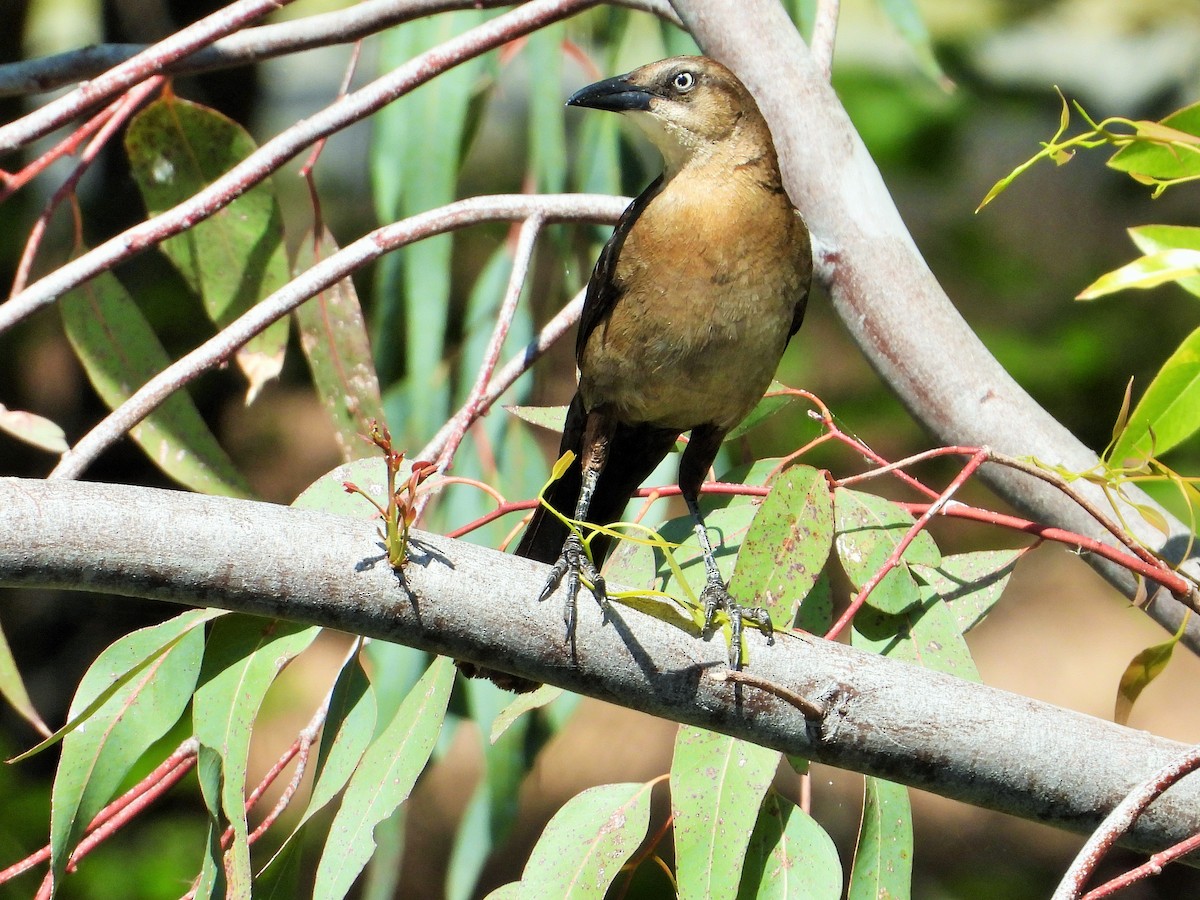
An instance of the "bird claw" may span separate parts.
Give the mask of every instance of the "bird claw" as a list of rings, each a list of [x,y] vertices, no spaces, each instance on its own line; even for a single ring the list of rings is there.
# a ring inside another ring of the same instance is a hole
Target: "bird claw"
[[[731,669],[740,670],[742,663],[742,644],[741,639],[744,619],[751,621],[766,635],[768,645],[774,645],[774,630],[768,611],[761,607],[749,607],[738,604],[731,596],[726,585],[718,580],[710,580],[702,591],[699,598],[705,613],[704,630],[705,636],[710,635],[718,608],[725,610],[730,620],[731,634],[729,657]]]
[[[553,566],[550,574],[538,598],[539,602],[546,600],[556,589],[565,576],[567,581],[567,596],[564,613],[568,641],[573,636],[576,622],[576,598],[581,580],[586,579],[589,589],[606,615],[608,602],[604,578],[590,559],[578,534],[573,531],[567,538],[560,556]]]

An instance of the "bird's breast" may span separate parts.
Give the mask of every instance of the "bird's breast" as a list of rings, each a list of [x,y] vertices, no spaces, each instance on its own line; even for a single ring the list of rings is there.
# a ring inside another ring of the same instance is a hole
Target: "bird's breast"
[[[805,296],[810,266],[806,231],[784,196],[736,184],[681,184],[678,176],[649,204],[627,234],[612,275],[620,298],[589,336],[580,359],[581,391],[587,408],[610,404],[623,419],[687,430],[705,423],[730,429],[746,415],[768,386],[787,342],[796,306]]]

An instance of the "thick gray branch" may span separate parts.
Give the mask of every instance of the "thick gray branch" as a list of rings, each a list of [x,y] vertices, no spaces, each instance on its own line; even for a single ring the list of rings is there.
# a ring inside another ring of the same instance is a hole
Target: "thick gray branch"
[[[671,0],[683,20],[704,50],[730,66],[752,90],[772,128],[789,192],[815,235],[817,273],[829,290],[837,313],[874,368],[934,438],[949,445],[986,446],[1011,456],[1030,457],[1080,473],[1097,465],[1097,456],[1035,402],[1003,369],[958,313],[915,246],[876,167],[838,99],[777,0]],[[985,466],[980,473],[999,494],[1036,520],[1102,539],[1108,539],[1085,512],[1059,492],[1026,475],[997,466]],[[1159,507],[1173,531],[1167,540],[1129,506],[1122,510],[1133,536],[1169,559],[1178,561],[1190,545],[1190,531]],[[1162,589],[1154,594],[1146,610],[1170,631],[1177,629],[1188,609]],[[1136,584],[1128,571],[1097,557],[1084,555],[1092,566],[1127,596],[1134,597]],[[1095,486],[1079,481],[1074,485],[1102,510],[1109,504]],[[1194,651],[1200,649],[1200,618],[1192,616],[1185,639]],[[1159,508],[1140,491],[1130,490],[1131,499]],[[1185,569],[1195,577],[1194,558]]]
[[[373,523],[260,503],[125,486],[1,478],[0,500],[0,585],[87,589],[292,619],[393,641],[524,675],[662,717],[706,727],[826,763],[888,778],[967,802],[1079,831],[1092,831],[1126,793],[1182,750],[1183,745],[1029,699],[815,639],[783,634],[772,648],[757,634],[750,635],[751,673],[817,704],[825,713],[809,720],[793,705],[753,686],[734,687],[711,676],[725,671],[725,644],[719,637],[706,641],[657,619],[617,605],[606,624],[591,599],[581,595],[575,658],[563,640],[562,594],[537,604],[545,566],[423,532],[414,538],[409,565],[399,575],[389,568]],[[1191,776],[1155,802],[1128,840],[1141,849],[1158,849],[1200,830],[1200,782]]]

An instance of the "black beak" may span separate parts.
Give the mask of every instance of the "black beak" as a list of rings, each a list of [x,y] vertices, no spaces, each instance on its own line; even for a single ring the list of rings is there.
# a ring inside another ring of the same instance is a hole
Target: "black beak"
[[[653,94],[641,87],[635,85],[626,80],[626,76],[617,76],[587,86],[574,93],[567,101],[567,105],[620,112],[635,110],[648,110]]]

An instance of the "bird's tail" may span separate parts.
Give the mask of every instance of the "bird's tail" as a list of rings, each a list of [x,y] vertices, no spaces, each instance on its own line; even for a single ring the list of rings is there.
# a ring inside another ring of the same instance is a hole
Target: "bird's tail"
[[[607,524],[619,520],[631,496],[674,446],[680,432],[643,424],[635,425],[618,424],[612,436],[607,459],[585,520],[599,524]],[[577,394],[569,407],[559,455],[571,450],[575,453],[576,459],[563,475],[549,486],[545,495],[546,502],[568,517],[574,516],[582,481],[580,460],[587,415]],[[567,526],[543,506],[538,506],[515,552],[521,556],[548,564],[554,563],[559,557],[568,534]],[[593,560],[599,567],[611,549],[611,539],[599,534],[591,542]]]

